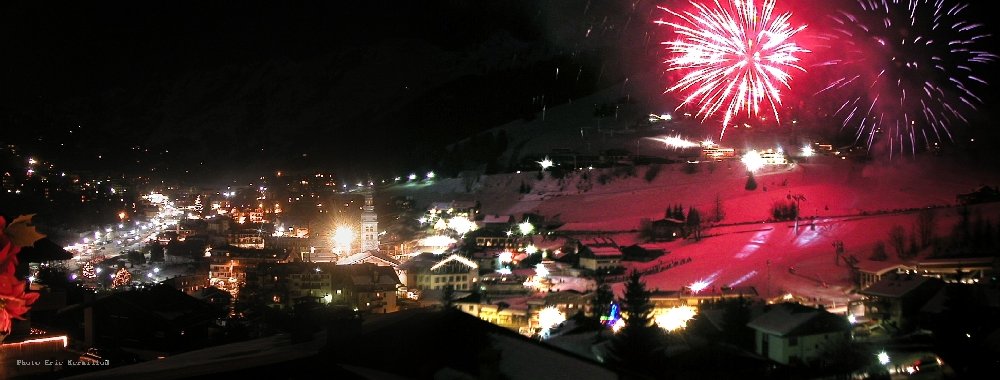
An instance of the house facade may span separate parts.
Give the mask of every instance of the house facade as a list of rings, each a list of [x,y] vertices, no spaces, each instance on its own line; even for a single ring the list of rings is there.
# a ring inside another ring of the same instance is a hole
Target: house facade
[[[794,303],[783,303],[771,306],[771,309],[751,321],[747,326],[755,331],[755,352],[776,362],[788,365],[802,364],[820,359],[827,345],[834,344],[850,338],[851,327],[846,318],[821,310]]]

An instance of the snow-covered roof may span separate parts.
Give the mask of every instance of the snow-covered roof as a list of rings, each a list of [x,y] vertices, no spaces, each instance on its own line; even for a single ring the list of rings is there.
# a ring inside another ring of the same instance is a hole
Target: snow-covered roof
[[[397,260],[375,251],[368,251],[364,252],[360,252],[336,261],[338,265],[348,265],[366,262],[388,266],[397,267],[401,264]]]
[[[594,256],[599,257],[611,257],[622,256],[622,253],[620,249],[616,247],[602,246],[588,246],[589,249]]]
[[[900,298],[922,286],[922,285],[933,281],[940,282],[938,279],[912,274],[892,274],[883,277],[881,280],[874,283],[867,288],[863,289],[860,293],[865,295],[894,298]]]
[[[513,217],[510,215],[485,215],[482,221],[485,224],[508,224],[513,221]]]
[[[434,202],[429,205],[428,209],[431,210],[447,210],[451,208],[451,202],[447,202],[437,201],[439,202]]]
[[[749,327],[767,334],[782,336],[798,336],[818,334],[849,330],[850,326],[846,318],[835,315],[826,311],[792,303],[774,304],[771,309],[748,323]]]

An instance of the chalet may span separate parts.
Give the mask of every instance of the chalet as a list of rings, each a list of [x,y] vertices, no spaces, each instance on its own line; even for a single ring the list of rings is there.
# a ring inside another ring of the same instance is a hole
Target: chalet
[[[352,265],[338,266],[338,268],[347,268],[351,279],[350,283],[353,296],[351,301],[360,311],[374,313],[383,313],[394,312],[398,310],[397,299],[398,290],[402,285],[393,268],[386,266],[380,266],[369,263],[361,263]]]
[[[405,284],[409,289],[432,290],[440,290],[451,284],[454,290],[471,290],[477,284],[479,267],[477,263],[465,257],[454,254],[442,259],[437,258],[432,255],[423,254],[408,261],[402,265],[402,270],[405,274]]]
[[[652,241],[671,241],[680,238],[684,238],[686,235],[686,226],[685,221],[671,218],[665,218],[658,220],[652,221],[650,226],[651,230],[650,237]]]
[[[821,310],[793,303],[774,304],[768,311],[749,322],[747,326],[755,331],[755,345],[756,353],[782,364],[794,364],[807,363],[820,358],[820,356],[826,345],[849,339],[851,327],[846,318]]]
[[[583,246],[579,254],[579,267],[593,271],[606,271],[623,267],[621,263],[623,256],[621,249],[615,245],[600,243],[602,244],[587,245]]]
[[[920,309],[942,288],[944,283],[939,279],[912,274],[903,274],[895,273],[884,277],[858,293],[866,297],[864,301],[865,315],[871,319],[880,321],[883,326],[898,331],[909,331],[916,327]]]
[[[488,214],[484,216],[482,221],[480,222],[482,228],[505,230],[509,229],[513,226],[515,218],[511,215]]]
[[[353,265],[366,263],[391,268],[395,271],[398,278],[402,278],[403,276],[399,261],[379,251],[364,251],[341,259],[337,261],[337,265]]]
[[[859,289],[864,289],[881,280],[887,276],[891,276],[915,270],[913,266],[895,263],[897,264],[875,261],[861,262],[857,267],[858,277],[858,283]]]

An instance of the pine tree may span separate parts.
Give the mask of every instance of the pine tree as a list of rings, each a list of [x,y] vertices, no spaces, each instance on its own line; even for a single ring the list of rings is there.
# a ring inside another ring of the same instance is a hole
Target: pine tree
[[[592,299],[592,309],[594,318],[600,321],[600,318],[606,316],[610,313],[610,308],[611,304],[614,300],[614,294],[609,284],[605,280],[604,276],[597,276],[597,287],[593,298]]]
[[[633,270],[630,274],[621,304],[624,322],[624,326],[615,336],[611,343],[609,360],[619,366],[639,372],[655,375],[659,374],[663,371],[666,358],[665,353],[665,337],[663,331],[652,322],[653,305],[650,300],[650,294],[637,271]]]
[[[700,240],[701,236],[701,221],[700,214],[696,208],[690,207],[688,213],[686,220],[686,224],[689,230],[696,240]]]
[[[757,186],[756,180],[755,179],[752,173],[750,173],[747,180],[745,187],[746,190],[751,191],[756,190]]]
[[[715,198],[712,220],[713,222],[717,223],[723,220],[725,216],[725,213],[721,196],[718,192]]]

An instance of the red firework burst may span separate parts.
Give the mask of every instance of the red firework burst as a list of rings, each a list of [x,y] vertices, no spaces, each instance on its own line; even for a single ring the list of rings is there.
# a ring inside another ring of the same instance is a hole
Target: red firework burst
[[[692,11],[679,12],[663,7],[658,8],[674,16],[672,21],[657,20],[656,23],[673,27],[678,39],[662,43],[671,54],[666,60],[669,69],[683,72],[682,78],[667,88],[667,92],[684,92],[684,99],[678,108],[691,104],[697,104],[697,115],[704,120],[717,113],[723,113],[721,139],[733,117],[742,111],[752,117],[760,114],[762,103],[769,108],[777,120],[781,97],[781,87],[788,88],[792,69],[806,71],[796,63],[800,60],[796,54],[809,52],[793,42],[792,37],[806,27],[790,25],[791,13],[774,14],[775,0],[730,0],[724,5],[715,0],[714,8],[691,1]]]

